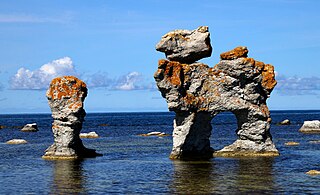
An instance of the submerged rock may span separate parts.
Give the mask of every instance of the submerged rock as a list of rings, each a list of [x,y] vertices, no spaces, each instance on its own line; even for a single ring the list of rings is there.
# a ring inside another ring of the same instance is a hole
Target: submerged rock
[[[8,144],[27,144],[27,141],[23,139],[13,139],[6,142]]]
[[[205,57],[210,57],[212,52],[212,48],[210,42],[210,34],[207,26],[200,26],[198,29],[190,31],[191,30],[175,30],[168,33],[164,35],[160,41],[156,46],[156,50],[164,52],[166,56],[169,60],[176,61],[184,63],[192,63]]]
[[[272,141],[272,138],[269,130],[271,121],[270,114],[266,101],[276,84],[274,69],[272,65],[263,63],[247,57],[248,49],[245,47],[238,47],[221,55],[221,61],[211,69],[207,64],[199,63],[181,63],[180,58],[176,61],[163,60],[159,60],[158,69],[154,75],[158,88],[162,95],[166,100],[170,111],[174,111],[177,114],[174,120],[173,141],[173,146],[170,159],[197,158],[208,158],[212,157],[212,150],[209,139],[212,131],[211,120],[218,114],[225,111],[230,111],[236,115],[238,127],[236,131],[238,138],[234,143],[214,153],[215,156],[277,156],[279,153]],[[176,45],[172,45],[171,50],[180,50]]]
[[[285,145],[288,146],[296,146],[301,144],[299,142],[289,141],[291,142],[286,142]]]
[[[150,132],[146,134],[140,134],[140,136],[170,136],[164,132]]]
[[[306,174],[311,175],[320,175],[320,171],[316,170],[311,170],[307,172],[306,173]]]
[[[320,121],[318,120],[315,120],[311,121],[304,121],[304,122],[302,126],[299,130],[300,132],[305,133],[320,133]]]
[[[83,108],[83,104],[84,100],[87,95],[87,88],[85,83],[75,77],[71,76],[66,76],[53,79],[48,90],[47,91],[46,95],[48,99],[48,102],[52,112],[52,116],[54,120],[52,124],[52,129],[54,137],[54,142],[46,151],[43,157],[45,159],[70,159],[92,157],[100,156],[94,150],[85,148],[79,136],[86,113]]]
[[[80,138],[99,138],[99,135],[95,132],[91,132],[87,133],[80,133]]]
[[[320,140],[311,140],[313,141],[309,141],[309,143],[314,144],[320,144]]]
[[[38,128],[37,124],[36,123],[32,123],[30,124],[26,124],[21,130],[21,131],[26,132],[35,132],[39,131]]]
[[[290,125],[291,124],[290,120],[286,119],[278,123],[276,124],[278,125]]]

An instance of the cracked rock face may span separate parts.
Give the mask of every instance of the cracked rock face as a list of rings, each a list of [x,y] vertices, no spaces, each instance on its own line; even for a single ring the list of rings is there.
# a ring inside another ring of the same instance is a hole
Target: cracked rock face
[[[213,152],[217,156],[275,156],[279,155],[278,151],[272,141],[271,135],[269,131],[271,122],[270,113],[266,104],[266,101],[276,84],[273,66],[247,57],[248,51],[247,47],[238,47],[221,55],[221,61],[211,69],[207,64],[197,63],[182,63],[177,61],[163,60],[159,60],[158,69],[154,75],[158,88],[162,95],[166,100],[170,111],[174,111],[176,115],[174,122],[173,139],[173,148],[170,157],[172,159],[197,158],[207,158],[212,157],[213,150],[210,146],[210,138],[212,129],[211,124],[211,120],[218,114],[225,111],[231,111],[237,118],[238,129],[236,131],[238,138],[233,144],[225,147],[221,150]]]
[[[66,76],[53,79],[48,90],[47,91],[46,95],[48,99],[48,102],[52,112],[52,116],[54,120],[52,124],[52,129],[54,137],[54,143],[46,151],[43,158],[48,159],[70,159],[77,158],[94,157],[99,155],[94,150],[85,148],[79,136],[86,113],[83,107],[83,101],[87,95],[87,91],[86,84],[80,80],[75,77],[71,76]]]

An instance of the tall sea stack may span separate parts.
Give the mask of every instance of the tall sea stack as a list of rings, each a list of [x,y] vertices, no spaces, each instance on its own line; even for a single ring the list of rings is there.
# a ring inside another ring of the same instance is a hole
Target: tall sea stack
[[[274,69],[272,65],[257,61],[248,57],[248,49],[245,47],[238,47],[220,55],[221,61],[212,68],[205,64],[197,62],[201,58],[210,56],[212,51],[210,43],[210,34],[207,26],[202,26],[197,29],[192,31],[186,30],[178,30],[172,31],[163,36],[161,40],[156,47],[157,50],[165,53],[168,60],[159,60],[158,69],[154,75],[159,90],[167,102],[169,110],[177,113],[174,120],[173,141],[173,146],[170,158],[175,159],[202,158],[209,158],[213,156],[278,156],[279,153],[272,141],[272,138],[269,130],[271,121],[270,113],[266,104],[266,101],[276,84]],[[209,139],[212,131],[211,121],[218,113],[229,111],[236,115],[238,127],[236,131],[237,139],[234,143],[216,152],[211,148]]]
[[[83,107],[83,102],[87,95],[87,88],[85,83],[77,78],[72,76],[64,76],[53,79],[48,90],[46,94],[48,101],[50,107],[52,112],[52,116],[54,120],[52,124],[52,129],[54,138],[54,142],[45,152],[43,159],[71,159],[91,157],[95,157],[100,155],[95,152],[95,150],[85,148],[79,136],[86,113]]]

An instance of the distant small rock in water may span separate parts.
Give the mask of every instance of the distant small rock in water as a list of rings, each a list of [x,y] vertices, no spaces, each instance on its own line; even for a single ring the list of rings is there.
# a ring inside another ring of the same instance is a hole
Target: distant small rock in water
[[[99,124],[99,126],[109,126],[109,124]]]
[[[146,134],[140,134],[140,136],[169,136],[169,134],[167,134],[164,132],[150,132]]]
[[[27,144],[27,141],[23,139],[13,139],[6,142],[8,144]]]
[[[95,132],[90,132],[88,133],[80,133],[79,137],[80,135],[80,138],[99,138],[99,135]]]
[[[0,125],[0,129],[6,128],[6,126],[2,125]]]
[[[309,141],[309,143],[314,144],[320,144],[320,140],[311,140],[313,141]]]
[[[291,123],[289,119],[286,119],[282,121],[278,123],[276,124],[278,125],[290,125]]]
[[[311,170],[307,172],[306,173],[306,174],[311,175],[320,175],[320,171],[316,170]]]
[[[37,124],[36,123],[32,123],[30,124],[26,124],[21,130],[21,131],[26,132],[35,132],[39,131],[38,128]]]
[[[311,121],[304,121],[304,122],[302,126],[299,130],[300,132],[305,133],[320,133],[320,121],[318,120],[315,120]]]
[[[301,144],[299,142],[289,141],[291,142],[286,142],[285,145],[288,146],[296,146]]]

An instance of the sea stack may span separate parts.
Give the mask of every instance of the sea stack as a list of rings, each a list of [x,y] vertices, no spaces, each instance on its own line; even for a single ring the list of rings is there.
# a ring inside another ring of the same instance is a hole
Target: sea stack
[[[184,35],[189,33],[184,33],[191,31],[177,30],[167,33],[157,45],[156,49],[165,53],[168,59],[159,60],[158,69],[154,75],[159,90],[167,102],[169,110],[177,113],[174,120],[173,141],[173,147],[170,156],[171,159],[207,158],[214,156],[278,156],[279,153],[274,144],[269,130],[271,121],[270,114],[266,101],[276,84],[274,69],[272,65],[263,63],[247,57],[249,50],[245,47],[241,46],[220,55],[221,61],[212,68],[205,64],[196,61],[202,58],[210,56],[212,49],[211,49],[208,27],[202,26],[192,32],[204,33],[208,37],[204,38],[191,38]],[[234,143],[218,151],[214,151],[210,146],[210,138],[212,129],[211,125],[211,121],[218,113],[229,111],[236,115],[238,127],[236,131],[237,139]],[[169,56],[174,53],[174,58]],[[196,51],[189,48],[197,48]]]
[[[52,116],[54,120],[52,124],[52,129],[54,138],[54,142],[45,152],[43,159],[75,159],[80,158],[95,157],[100,155],[95,152],[95,150],[85,148],[79,136],[86,113],[83,107],[83,102],[87,95],[87,88],[85,83],[77,78],[72,76],[64,76],[53,79],[48,90],[46,94],[48,101],[50,107],[52,112]]]

